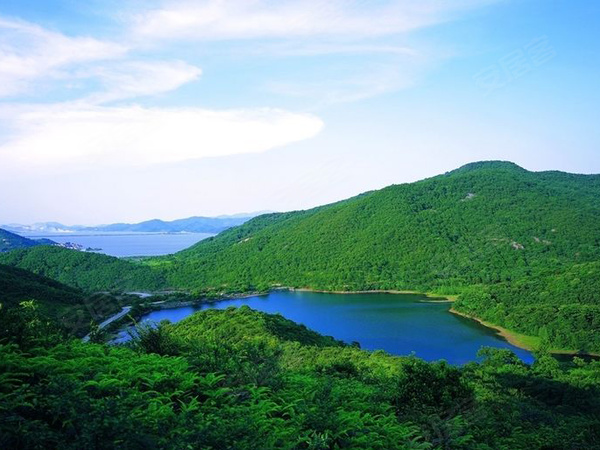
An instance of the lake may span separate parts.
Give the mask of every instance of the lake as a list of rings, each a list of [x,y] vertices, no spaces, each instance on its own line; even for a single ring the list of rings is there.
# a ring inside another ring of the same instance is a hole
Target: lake
[[[476,360],[476,353],[483,346],[511,349],[525,362],[531,363],[534,359],[531,353],[510,344],[494,331],[474,321],[449,313],[450,302],[436,303],[422,295],[373,293],[365,294],[334,294],[303,292],[275,291],[267,295],[240,299],[225,300],[211,304],[182,307],[155,311],[143,316],[141,320],[157,322],[165,319],[175,323],[197,311],[208,308],[224,309],[233,306],[237,307],[245,305],[257,310],[269,313],[279,313],[289,319],[302,324],[320,333],[347,342],[358,341],[363,349],[373,350],[382,349],[394,355],[407,355],[411,353],[428,361],[443,359],[457,365]],[[122,330],[115,342],[127,341],[127,332]]]
[[[120,257],[143,256],[156,256],[174,253],[189,247],[204,239],[214,235],[207,233],[101,233],[95,234],[89,233],[75,233],[71,234],[52,234],[28,236],[30,238],[47,238],[59,243],[65,243],[69,242],[79,244],[86,248],[98,248],[102,250],[97,252],[113,256]]]

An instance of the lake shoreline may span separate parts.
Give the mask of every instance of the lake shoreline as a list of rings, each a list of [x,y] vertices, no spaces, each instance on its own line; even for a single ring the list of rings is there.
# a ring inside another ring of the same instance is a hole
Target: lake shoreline
[[[372,290],[350,291],[327,290],[307,288],[281,287],[270,289],[266,292],[243,293],[233,294],[216,298],[201,298],[196,300],[169,302],[152,303],[150,308],[144,310],[139,312],[134,319],[135,320],[151,311],[171,309],[186,306],[197,306],[203,304],[210,304],[233,299],[241,299],[267,295],[275,291],[304,292],[330,294],[350,295],[357,294],[384,294],[401,295],[405,294],[416,295],[420,295],[428,298],[428,300],[422,300],[423,303],[454,303],[459,295],[447,295],[411,290]],[[529,351],[535,350],[534,346],[526,344],[520,336],[524,336],[476,317],[458,311],[451,307],[448,312],[477,322],[484,327],[494,330],[505,340],[509,343],[519,348]],[[576,355],[576,352],[559,351],[555,353]]]
[[[385,294],[400,295],[405,294],[425,296],[429,299],[420,301],[424,303],[454,303],[459,295],[441,294],[411,290],[372,290],[350,291],[339,291],[305,288],[283,287],[277,287],[265,292],[241,293],[224,296],[217,298],[200,298],[196,300],[153,303],[149,309],[136,314],[135,320],[147,313],[154,310],[163,310],[176,308],[184,306],[195,306],[216,303],[233,299],[242,299],[268,295],[272,292],[278,291],[301,292],[348,295],[357,294]],[[522,334],[484,320],[478,317],[461,312],[450,306],[449,313],[474,321],[487,328],[495,331],[507,342],[521,349],[532,352],[537,350],[537,337]],[[585,353],[571,350],[559,349],[551,349],[550,354],[567,356],[600,357],[598,353]]]
[[[540,340],[535,336],[531,336],[516,332],[484,320],[478,317],[461,312],[451,307],[449,310],[450,313],[475,321],[481,325],[497,332],[504,340],[518,348],[532,352],[537,350],[538,346],[532,343]],[[409,290],[375,290],[353,291],[336,291],[318,290],[307,288],[284,288],[291,291],[339,294],[367,294],[371,293],[394,294],[407,294],[422,295],[433,299],[422,301],[425,303],[454,303],[459,295],[449,295]],[[600,358],[600,353],[584,352],[562,349],[551,349],[549,353],[557,355],[589,357]],[[444,300],[435,300],[440,298]]]
[[[530,337],[512,331],[498,325],[486,321],[477,317],[457,310],[451,307],[449,310],[450,313],[465,318],[472,320],[486,327],[494,330],[508,342],[517,347],[530,351],[534,351],[537,349],[531,345],[524,342],[524,337]]]
[[[265,296],[266,292],[238,293],[235,297],[224,295],[213,295],[201,300],[182,297],[173,301],[155,304],[152,300],[145,303],[144,310],[154,310],[137,319],[138,323],[148,320],[158,323],[165,319],[176,323],[200,310],[214,308],[222,310],[232,307],[248,307],[267,314],[279,314],[326,336],[332,336],[349,344],[354,341],[360,342],[362,347],[372,351],[383,350],[393,355],[406,356],[414,352],[425,361],[435,361],[443,359],[454,365],[460,365],[476,360],[476,354],[481,346],[509,348],[518,355],[520,359],[529,364],[534,361],[531,354],[507,343],[479,324],[460,322],[447,313],[450,305],[446,299],[443,303],[434,300],[428,305],[430,299],[420,293],[416,295],[404,294],[374,293],[352,296],[328,293],[309,292],[277,286]],[[117,331],[109,339],[112,344],[121,344],[129,340],[128,326]],[[146,312],[138,309],[137,314]],[[456,342],[448,346],[456,338]]]
[[[131,305],[125,307],[130,309],[127,314],[123,315],[110,323],[116,329],[110,329],[109,333],[114,334],[126,326],[134,325],[140,318],[149,313],[155,311],[173,309],[188,306],[198,306],[206,304],[211,304],[233,299],[242,299],[268,295],[270,292],[257,292],[253,293],[249,293],[233,295],[219,298],[201,298],[193,300],[186,300],[182,301],[178,300],[172,301],[166,300],[155,302],[150,302],[147,307],[141,308],[136,308],[135,312],[131,312]],[[121,313],[118,313],[106,319],[109,320]],[[151,293],[147,293],[150,299],[153,295]]]
[[[331,294],[351,295],[352,294],[402,294],[419,295],[431,298],[431,300],[423,301],[430,303],[450,303],[455,301],[457,297],[456,295],[448,295],[409,290],[371,290],[349,291],[342,291],[320,290],[308,288],[295,288],[287,287],[285,288],[279,288],[275,290],[285,290],[301,292],[307,292]]]
[[[513,345],[520,348],[534,353],[538,349],[538,345],[531,344],[540,340],[535,336],[525,335],[486,321],[477,317],[457,310],[451,307],[449,310],[450,313],[475,321],[486,327],[494,330],[508,342]],[[550,349],[550,353],[555,355],[589,357],[600,358],[600,353],[586,352],[581,352],[572,350],[558,349]]]

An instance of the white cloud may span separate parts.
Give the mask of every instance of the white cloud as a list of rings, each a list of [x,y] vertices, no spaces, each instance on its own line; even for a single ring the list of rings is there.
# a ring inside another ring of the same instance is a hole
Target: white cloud
[[[354,55],[362,54],[367,55],[413,56],[417,55],[415,49],[404,46],[381,44],[337,43],[311,42],[286,41],[278,43],[259,45],[245,51],[256,55],[267,54],[277,56],[312,56],[336,54],[341,55],[347,54]]]
[[[0,18],[0,97],[16,95],[30,89],[33,80],[59,78],[65,77],[63,71],[74,65],[117,58],[121,57],[126,54],[127,48],[120,44],[102,41],[89,37],[69,37],[57,32],[51,31],[30,23]]]
[[[373,2],[362,0],[232,0],[174,1],[163,1],[163,7],[146,11],[133,17],[133,33],[141,38],[217,40],[231,39],[282,38],[316,36],[343,36],[353,38],[369,37],[403,33],[447,20],[455,13],[471,7],[490,3],[494,0],[393,0]]]
[[[326,105],[358,101],[413,86],[423,72],[445,58],[439,50],[406,44],[408,35],[416,30],[455,19],[471,9],[501,0],[328,0],[163,0],[159,8],[150,8],[131,17],[132,39],[142,45],[161,43],[168,47],[177,42],[201,42],[203,49],[215,48],[220,52],[233,51],[236,57],[318,57],[322,55],[335,55],[334,58],[315,60],[299,67],[297,71],[273,72],[272,79],[261,82],[267,92],[307,100],[309,108],[318,108]]]
[[[319,73],[309,78],[298,79],[266,83],[265,90],[275,94],[289,96],[309,101],[313,108],[318,108],[334,104],[355,102],[391,92],[409,88],[415,85],[421,74],[431,63],[421,58],[411,58],[399,60],[365,64],[361,67],[354,66],[345,72],[338,70],[331,73]]]
[[[182,61],[147,60],[143,61],[131,59],[132,46],[103,41],[88,37],[69,37],[57,32],[51,31],[31,23],[0,18],[0,98],[25,93],[37,94],[40,87],[47,88],[54,82],[63,87],[78,86],[74,81],[85,79],[94,79],[105,89],[87,96],[87,101],[101,103],[111,101],[165,93],[176,89],[183,85],[199,78],[202,69]]]
[[[150,62],[132,61],[118,64],[100,66],[81,72],[79,76],[97,77],[105,88],[104,92],[93,94],[88,100],[98,103],[160,94],[178,89],[183,85],[198,79],[202,73],[201,69],[182,61],[156,61]]]
[[[172,91],[201,77],[201,69],[182,60],[166,61],[146,58],[142,60],[135,57],[136,46],[115,44],[85,37],[70,37],[29,23],[0,18],[0,96],[10,96],[29,90],[34,94],[40,92],[36,88],[55,82],[67,86],[82,80],[91,81],[86,92],[76,101],[51,104],[6,104],[0,108],[0,121],[3,131],[0,149],[1,171],[8,175],[31,169],[60,169],[64,172],[85,168],[141,166],[264,151],[315,136],[324,124],[315,116],[270,108],[241,109],[218,111],[199,108],[150,108],[134,105],[108,106],[111,102],[156,95]]]
[[[0,147],[0,158],[6,171],[13,168],[82,167],[102,167],[125,166],[175,162],[208,157],[215,157],[246,153],[261,152],[280,146],[312,137],[320,131],[323,125],[320,119],[312,115],[292,113],[276,109],[214,111],[194,108],[153,109],[136,106],[116,107],[65,104],[52,106],[38,106],[18,109],[6,108],[0,111],[0,118],[12,124],[13,128],[12,138]]]

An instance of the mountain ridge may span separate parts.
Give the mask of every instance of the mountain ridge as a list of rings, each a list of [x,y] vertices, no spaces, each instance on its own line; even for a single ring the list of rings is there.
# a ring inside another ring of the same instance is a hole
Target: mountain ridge
[[[40,245],[44,245],[48,242],[39,242],[35,240],[24,237],[10,231],[0,228],[0,252],[7,252],[16,249],[24,248],[28,248]]]
[[[331,204],[307,210],[261,216],[199,243],[175,255],[150,259],[153,265],[164,268],[169,284],[185,289],[215,292],[266,290],[279,286],[330,291],[403,290],[433,291],[437,293],[460,294],[455,308],[524,334],[541,336],[556,348],[600,350],[600,335],[594,322],[582,318],[591,314],[600,317],[600,299],[580,296],[584,287],[575,285],[571,291],[565,285],[580,279],[590,283],[600,275],[600,175],[580,175],[554,171],[532,172],[508,162],[483,162],[464,166],[454,171],[412,183],[393,185]],[[533,315],[532,308],[544,312]],[[552,282],[558,277],[562,284]]]
[[[195,216],[171,221],[166,221],[159,219],[151,219],[146,221],[135,223],[118,223],[93,226],[74,225],[70,226],[55,222],[43,222],[30,225],[13,224],[1,225],[6,229],[12,232],[31,233],[55,233],[66,234],[74,232],[154,232],[173,233],[186,232],[209,233],[217,233],[233,226],[239,225],[261,213],[243,213],[232,215],[224,215],[216,217]]]

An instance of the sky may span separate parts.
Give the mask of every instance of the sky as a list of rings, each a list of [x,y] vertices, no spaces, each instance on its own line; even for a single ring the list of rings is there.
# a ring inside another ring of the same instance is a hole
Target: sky
[[[286,211],[314,207],[388,185],[416,181],[478,160],[510,160],[530,170],[558,170],[580,173],[600,173],[600,1],[585,0],[281,0],[0,0],[0,223],[30,223],[48,221],[85,225],[266,211]]]

